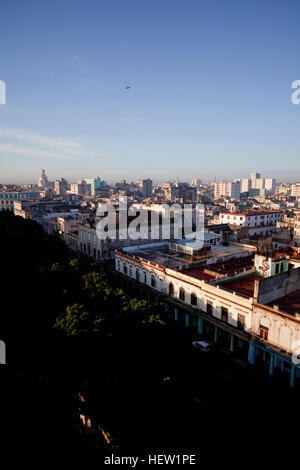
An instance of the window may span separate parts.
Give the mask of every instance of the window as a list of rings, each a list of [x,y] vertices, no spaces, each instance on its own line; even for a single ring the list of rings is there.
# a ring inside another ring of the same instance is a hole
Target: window
[[[259,335],[262,339],[266,341],[268,340],[268,336],[269,328],[263,325],[260,325],[259,331]]]
[[[174,296],[174,287],[172,283],[170,283],[169,286],[169,294],[170,296]]]
[[[185,292],[183,288],[180,288],[179,293],[179,299],[183,301],[185,300]]]
[[[156,285],[156,280],[154,276],[151,276],[151,287],[154,287],[155,289]]]
[[[213,306],[212,302],[208,301],[207,304],[207,313],[208,315],[212,315],[213,310]]]
[[[238,329],[243,330],[244,330],[245,326],[245,316],[240,314],[238,314],[237,325]]]
[[[227,323],[228,319],[228,309],[227,309],[223,307],[221,309],[221,320],[226,323]]]
[[[144,271],[144,283],[147,283],[147,275]]]
[[[123,269],[124,274],[127,274],[127,266],[125,265],[124,264]]]
[[[139,271],[140,270],[136,269],[136,280],[139,281]]]
[[[191,305],[196,306],[197,306],[197,298],[196,294],[192,293],[191,296]]]

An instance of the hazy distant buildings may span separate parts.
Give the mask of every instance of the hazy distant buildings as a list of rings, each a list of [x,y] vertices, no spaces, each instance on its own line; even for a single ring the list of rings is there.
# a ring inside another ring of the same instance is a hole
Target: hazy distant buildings
[[[265,181],[265,186],[266,194],[274,194],[276,189],[276,180],[273,178],[266,178]]]
[[[300,198],[300,182],[296,182],[298,183],[293,184],[291,190],[291,195],[297,198],[297,199]]]
[[[95,195],[97,190],[101,188],[101,180],[98,176],[95,178],[91,178],[85,179],[85,181],[89,186],[90,184],[90,191],[92,196],[94,196]]]
[[[248,192],[248,196],[256,196],[271,195],[275,193],[276,185],[276,180],[273,178],[261,178],[261,175],[258,173],[251,173],[250,188],[246,179],[242,179],[241,186],[241,193]],[[248,185],[248,190],[245,189]]]
[[[257,188],[257,180],[260,179],[260,174],[258,173],[252,173],[251,176],[251,187],[252,189]]]
[[[172,183],[168,182],[165,182],[161,184],[161,188],[165,196],[165,200],[170,201],[171,201],[178,197],[178,189]]]
[[[248,178],[242,178],[240,182],[240,192],[243,193],[248,193],[251,187],[251,180]]]
[[[201,179],[197,178],[193,178],[191,181],[190,185],[193,187],[198,187],[200,186],[202,182]]]
[[[256,185],[255,189],[265,189],[265,180],[264,178],[260,178],[256,180]]]
[[[55,181],[55,193],[58,195],[65,195],[68,187],[68,183],[67,182],[64,178],[60,178],[59,180]]]
[[[215,199],[223,198],[226,197],[233,198],[237,199],[240,198],[240,182],[233,182],[220,181],[213,183],[214,191],[214,195]]]
[[[71,188],[70,190],[71,194],[82,195],[82,196],[87,195],[91,195],[91,185],[89,184],[84,180],[78,180],[77,183],[75,183],[71,184]]]
[[[6,211],[4,210],[14,211],[14,201],[23,201],[36,200],[40,198],[40,193],[35,191],[30,192],[12,191],[10,192],[0,192],[0,211]]]
[[[41,173],[38,183],[38,187],[47,189],[49,187],[49,183],[45,172],[45,169],[43,169],[42,168]]]
[[[146,198],[152,197],[152,180],[148,178],[146,179],[142,179],[138,181],[139,186],[140,186],[143,197]]]
[[[175,186],[177,190],[177,197],[179,201],[184,203],[185,202],[196,201],[197,197],[197,188],[191,186],[187,183],[183,182],[179,182],[177,177],[176,181]]]

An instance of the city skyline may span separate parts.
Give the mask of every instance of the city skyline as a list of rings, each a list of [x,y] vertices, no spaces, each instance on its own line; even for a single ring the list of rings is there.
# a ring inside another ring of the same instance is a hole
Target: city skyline
[[[181,1],[144,3],[140,2],[105,4],[89,1],[84,6],[76,2],[61,4],[55,1],[45,6],[33,0],[15,9],[14,3],[5,3],[2,13],[6,19],[1,29],[1,64],[0,79],[6,82],[7,94],[6,105],[0,105],[0,145],[1,183],[25,184],[36,181],[40,167],[46,167],[50,178],[54,180],[62,176],[74,180],[98,174],[110,183],[122,177],[128,180],[149,177],[155,182],[178,177],[189,181],[195,174],[204,180],[244,178],[254,169],[278,180],[294,182],[299,180],[298,138],[300,123],[300,107],[291,102],[292,82],[300,77],[293,46],[299,42],[298,15],[300,8],[299,2],[231,2],[225,5],[220,2],[212,5],[191,1],[188,9]]]
[[[0,54],[0,242],[1,254],[0,373],[1,383],[0,414],[4,437],[3,447],[16,449],[21,455],[63,455],[96,455],[97,465],[190,464],[196,465],[241,464],[249,454],[263,465],[281,457],[288,463],[295,453],[297,433],[289,432],[299,406],[300,376],[300,71],[298,59],[300,0],[53,0],[1,1]]]

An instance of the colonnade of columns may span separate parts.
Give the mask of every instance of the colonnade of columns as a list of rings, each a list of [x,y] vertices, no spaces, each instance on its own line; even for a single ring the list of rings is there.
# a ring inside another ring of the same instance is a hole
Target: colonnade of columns
[[[279,358],[278,356],[269,351],[270,355],[269,372],[269,376],[273,376],[275,367],[278,365],[277,360],[281,361],[280,367],[283,372],[284,368],[284,359]],[[253,368],[255,364],[256,350],[257,346],[252,339],[249,344],[248,353],[248,362]],[[290,387],[294,387],[295,383],[296,375],[296,365],[291,364],[290,377]],[[199,335],[203,335],[203,319],[198,316],[196,321],[197,331]],[[184,318],[185,326],[188,328],[191,324],[191,315],[193,315],[188,312],[184,312]],[[234,352],[234,342],[235,344],[234,334],[230,334],[230,341],[229,348],[230,352]],[[218,342],[219,328],[217,325],[214,325],[214,342],[217,343]],[[175,321],[179,321],[179,311],[177,307],[174,307],[174,315]]]
[[[270,355],[269,370],[269,375],[272,376],[274,375],[274,371],[276,366],[277,366],[277,361],[281,361],[280,368],[283,373],[284,369],[284,362],[288,362],[274,354],[270,351],[268,351]],[[248,356],[248,361],[250,365],[254,366],[255,364],[256,350],[257,346],[256,346],[254,341],[250,341],[249,345]],[[291,364],[290,375],[290,381],[289,383],[292,389],[295,385],[296,373],[296,369],[297,365],[293,364]]]

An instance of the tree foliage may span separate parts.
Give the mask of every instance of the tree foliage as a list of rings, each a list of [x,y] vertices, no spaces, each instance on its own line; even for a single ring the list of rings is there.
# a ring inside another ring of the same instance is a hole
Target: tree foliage
[[[147,301],[134,298],[116,286],[112,278],[101,272],[100,265],[86,258],[77,258],[57,236],[48,236],[37,222],[20,218],[8,213],[0,213],[0,250],[2,270],[5,274],[2,286],[3,304],[9,306],[0,312],[0,330],[10,331],[14,336],[17,332],[28,337],[47,336],[61,332],[69,336],[90,335],[110,336],[117,332],[163,325],[164,309],[161,305],[152,304]]]

